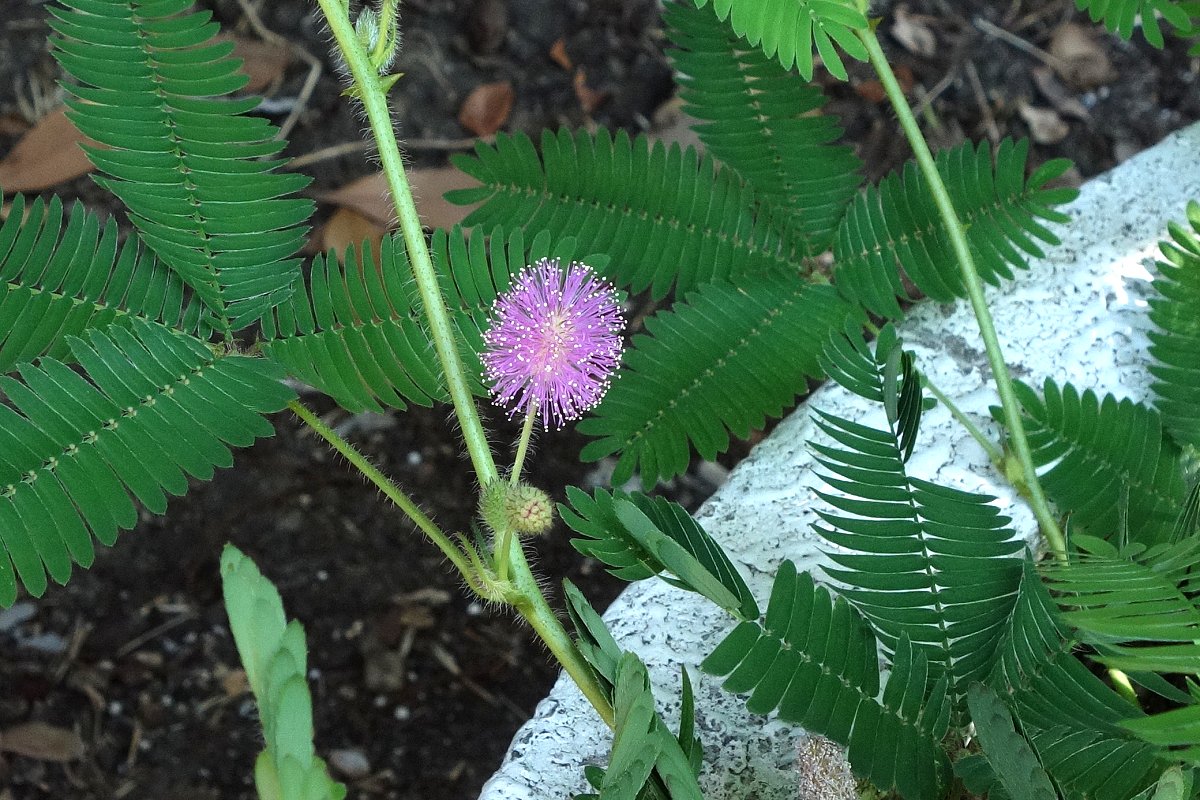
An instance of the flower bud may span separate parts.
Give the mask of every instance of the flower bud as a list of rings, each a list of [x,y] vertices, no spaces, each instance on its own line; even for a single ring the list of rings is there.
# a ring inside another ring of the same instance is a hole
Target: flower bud
[[[486,523],[495,533],[507,528],[520,535],[541,535],[549,532],[553,524],[554,508],[550,497],[542,490],[525,483],[511,484],[507,481],[497,480],[488,485],[483,492],[480,501],[480,513]]]

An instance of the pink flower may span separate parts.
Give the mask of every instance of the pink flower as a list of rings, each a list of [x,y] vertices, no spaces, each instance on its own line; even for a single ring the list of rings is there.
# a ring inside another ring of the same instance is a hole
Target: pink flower
[[[481,355],[485,379],[497,405],[508,408],[509,417],[536,407],[545,425],[561,428],[567,420],[574,420],[598,404],[606,392],[621,357],[624,322],[614,288],[608,283],[594,276],[589,267],[575,261],[563,272],[557,259],[543,259],[522,271],[511,288],[497,298],[492,309],[491,326],[484,335],[485,350]]]

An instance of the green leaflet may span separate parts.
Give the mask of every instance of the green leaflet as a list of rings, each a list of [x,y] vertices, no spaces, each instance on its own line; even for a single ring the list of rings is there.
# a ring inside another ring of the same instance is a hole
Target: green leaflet
[[[226,99],[247,82],[237,61],[228,57],[233,44],[213,41],[217,28],[209,13],[188,14],[189,0],[162,0],[152,3],[99,0],[71,0],[69,8],[50,6],[55,58],[78,83],[67,84],[69,115],[82,132],[112,149],[87,148],[89,158],[107,177],[96,180],[123,200],[143,241],[192,288],[227,331],[249,326],[293,291],[300,272],[298,255],[307,229],[301,226],[313,210],[311,201],[289,197],[309,182],[303,175],[276,173],[279,161],[259,159],[279,153],[285,142],[274,139],[275,129],[266,120],[245,115],[257,104],[254,98]]]
[[[481,182],[481,187],[447,192],[446,199],[457,204],[483,203],[462,223],[466,226],[494,226],[549,232],[555,238],[575,236],[582,251],[605,253],[612,262],[602,273],[619,286],[639,292],[649,288],[656,299],[664,297],[674,288],[680,294],[708,281],[732,279],[736,276],[795,272],[792,261],[804,244],[783,238],[766,215],[759,213],[753,192],[735,174],[689,148],[650,142],[644,135],[631,140],[623,130],[614,136],[602,128],[593,134],[586,131],[543,133],[540,156],[527,136],[499,134],[493,146],[477,142],[474,156],[460,155],[451,160],[460,169]]]
[[[814,70],[814,48],[831,74],[844,81],[848,77],[837,48],[859,61],[867,61],[866,49],[855,35],[855,31],[867,29],[868,21],[853,0],[693,0],[698,8],[710,4],[718,19],[728,19],[735,33],[762,50],[766,56],[776,58],[784,69],[791,69],[794,64],[805,81],[812,79]]]
[[[71,358],[66,338],[115,324],[128,326],[133,318],[164,323],[205,340],[210,334],[211,319],[203,305],[193,299],[185,300],[182,282],[132,236],[118,251],[116,222],[109,219],[101,229],[98,218],[77,204],[70,210],[65,228],[62,202],[55,196],[48,203],[39,198],[27,204],[24,195],[15,195],[7,218],[0,226],[0,361],[0,372],[10,371],[15,364],[45,355],[61,360]]]
[[[668,500],[637,493],[631,495],[597,489],[591,497],[577,487],[567,487],[569,505],[559,504],[559,511],[565,523],[582,536],[571,541],[573,547],[607,565],[611,573],[624,580],[640,580],[658,574],[669,583],[683,589],[700,593],[733,615],[743,619],[755,619],[759,612],[753,596],[724,551],[682,507]],[[665,571],[675,576],[660,575]]]
[[[686,669],[681,670],[682,684],[679,734],[672,736],[655,711],[645,668],[633,653],[621,651],[600,617],[574,585],[564,579],[564,593],[568,613],[576,630],[578,647],[614,700],[618,727],[609,768],[585,767],[585,775],[594,788],[601,790],[599,795],[579,795],[575,800],[599,800],[603,798],[638,798],[642,800],[701,800],[696,780],[702,762],[702,746],[695,734],[694,700],[691,682]]]
[[[1097,648],[1096,659],[1109,666],[1133,673],[1150,672],[1194,674],[1200,671],[1200,610],[1192,598],[1196,588],[1194,565],[1200,561],[1200,538],[1189,538],[1174,544],[1144,549],[1137,546],[1121,552],[1101,540],[1078,542],[1085,537],[1076,537],[1078,544],[1088,544],[1088,551],[1076,554],[1070,563],[1045,563],[1040,570],[1055,591],[1064,621],[1074,628],[1080,640]]]
[[[826,553],[835,566],[825,567],[825,573],[847,587],[840,591],[872,624],[889,652],[906,638],[927,657],[936,674],[946,673],[956,714],[962,714],[967,686],[988,676],[1014,605],[1021,572],[1021,559],[1012,557],[1023,548],[989,496],[969,493],[920,480],[907,474],[895,434],[818,412],[815,424],[838,444],[837,448],[810,442],[834,492],[819,492],[820,498],[837,510],[818,512],[825,525],[813,525],[816,532],[835,547]]]
[[[220,559],[225,604],[238,652],[259,708],[266,746],[255,765],[256,786],[261,800],[343,800],[347,788],[330,779],[324,762],[314,754],[312,704],[307,684],[307,651],[303,628],[297,621],[287,623],[279,594],[271,582],[262,575],[252,561],[228,543]]]
[[[805,243],[805,255],[817,255],[829,247],[833,234],[861,180],[858,170],[860,163],[848,146],[835,144],[842,133],[832,117],[817,113],[825,101],[819,89],[797,80],[797,76],[739,38],[707,9],[694,9],[689,2],[665,4],[664,15],[670,41],[677,47],[668,53],[679,74],[680,93],[687,113],[703,122],[693,127],[710,153],[743,177],[753,188],[764,209],[792,238]]]
[[[1178,448],[1163,436],[1161,417],[1152,409],[1127,399],[1118,401],[1110,394],[1101,399],[1089,389],[1081,394],[1069,383],[1061,387],[1047,379],[1040,399],[1033,390],[1018,381],[1013,385],[1023,409],[1026,428],[1036,466],[1053,465],[1040,476],[1044,490],[1063,512],[1070,514],[1072,529],[1117,541],[1126,535],[1121,526],[1127,526],[1129,540],[1152,545],[1172,538],[1187,491]]]
[[[1186,4],[1172,0],[1075,0],[1076,9],[1087,10],[1092,21],[1103,23],[1107,29],[1127,40],[1132,38],[1134,29],[1138,22],[1146,41],[1160,49],[1165,45],[1160,25],[1159,15],[1176,33],[1185,34],[1195,32]]]
[[[779,718],[849,746],[848,759],[857,774],[867,777],[882,791],[894,789],[907,800],[936,800],[941,797],[950,778],[950,763],[941,743],[948,729],[951,709],[946,678],[931,679],[926,658],[903,635],[897,642],[888,681],[879,695],[881,677],[876,641],[867,622],[843,599],[834,600],[825,588],[816,586],[808,574],[798,574],[791,561],[785,561],[776,575],[765,619],[740,623],[700,666],[715,676],[725,676],[724,689],[734,693],[751,693],[746,706],[754,713],[766,714],[777,709]]]
[[[1141,714],[1139,710],[1107,686],[1071,653],[1078,643],[1069,633],[1030,559],[1025,561],[1017,602],[998,651],[999,657],[988,684],[1007,700],[1044,766],[1059,786],[1075,794],[1101,800],[1127,800],[1150,784],[1162,767],[1158,749],[1140,740],[1119,726],[1122,721]]]
[[[876,187],[868,187],[853,201],[834,239],[835,281],[844,295],[876,314],[895,319],[903,315],[896,298],[909,299],[901,281],[901,269],[926,296],[943,303],[967,296],[954,256],[930,192],[912,160],[899,173],[887,177]],[[1024,176],[1029,142],[1003,141],[993,162],[988,144],[965,144],[937,154],[937,166],[964,227],[982,278],[993,285],[1012,277],[1011,267],[1026,268],[1027,256],[1042,257],[1038,241],[1057,244],[1059,240],[1040,220],[1063,223],[1069,219],[1054,208],[1075,198],[1076,190],[1046,188],[1046,184],[1058,176],[1070,165],[1063,158],[1043,164],[1027,180]]]
[[[1148,333],[1151,341],[1150,353],[1154,360],[1149,369],[1155,380],[1152,386],[1156,406],[1162,414],[1165,427],[1180,444],[1200,449],[1200,242],[1196,235],[1200,228],[1200,203],[1191,202],[1187,210],[1189,228],[1173,222],[1170,226],[1171,241],[1160,243],[1166,261],[1158,261],[1158,273],[1153,284],[1158,297],[1150,300],[1150,317],[1156,329]]]
[[[68,341],[74,359],[85,371],[86,379],[61,362],[48,358],[18,367],[19,377],[0,376],[0,389],[11,404],[0,408],[0,605],[10,605],[16,596],[18,578],[32,596],[40,596],[47,587],[47,574],[61,584],[70,577],[72,561],[88,567],[94,556],[91,537],[111,546],[119,530],[133,528],[138,518],[131,494],[152,513],[164,512],[168,494],[181,495],[188,489],[188,477],[210,479],[214,468],[232,464],[229,446],[245,446],[273,432],[262,414],[282,409],[294,395],[279,382],[280,374],[261,360],[213,351],[202,341],[135,318],[127,327],[116,326]]]
[[[970,715],[985,754],[998,780],[1008,796],[1025,800],[1058,800],[1059,796],[1029,743],[1014,726],[1011,714],[995,691],[983,684],[971,684],[968,694]]]
[[[315,259],[306,286],[263,318],[263,352],[294,376],[330,395],[349,411],[379,410],[383,407],[406,408],[408,403],[427,406],[448,400],[435,352],[421,316],[420,301],[400,235],[383,238],[378,262],[369,247],[358,253],[348,250],[340,264],[331,252]],[[476,394],[487,394],[480,380],[482,369],[478,357],[492,302],[524,266],[544,257],[562,259],[564,263],[581,258],[599,271],[608,261],[603,255],[584,256],[571,236],[554,241],[544,231],[527,244],[520,228],[508,235],[500,228],[468,238],[460,227],[448,231],[434,231],[431,252],[462,348],[462,354]]]
[[[728,447],[731,433],[742,438],[793,403],[797,394],[806,390],[805,378],[821,374],[817,359],[831,331],[841,329],[851,309],[840,301],[831,287],[811,285],[798,276],[763,277],[736,286],[720,283],[709,283],[668,310],[646,320],[646,329],[652,336],[635,336],[619,377],[593,415],[580,422],[577,430],[599,438],[585,446],[581,457],[589,462],[619,453],[613,483],[620,484],[639,471],[644,488],[685,471],[691,458],[689,444],[702,458],[711,459]]]

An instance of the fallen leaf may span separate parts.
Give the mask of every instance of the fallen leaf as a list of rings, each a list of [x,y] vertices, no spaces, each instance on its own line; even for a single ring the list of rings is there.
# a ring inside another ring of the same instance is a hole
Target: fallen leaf
[[[611,93],[605,90],[593,90],[587,84],[585,71],[581,68],[577,68],[573,80],[574,90],[583,112],[589,116],[607,100]]]
[[[341,263],[348,247],[353,245],[359,253],[364,242],[368,242],[378,264],[381,252],[381,242],[387,231],[387,227],[376,222],[351,209],[339,207],[321,229],[321,250],[326,251],[333,250]]]
[[[1032,78],[1040,93],[1062,114],[1084,120],[1090,119],[1090,113],[1080,100],[1067,89],[1059,80],[1051,68],[1044,66],[1039,66],[1032,69]]]
[[[488,136],[497,132],[506,122],[512,109],[515,97],[514,89],[509,81],[481,84],[471,91],[460,109],[458,120],[464,128],[477,136]]]
[[[66,116],[64,107],[47,113],[14,146],[0,163],[0,187],[6,193],[43,190],[92,171],[92,165],[79,145],[83,144],[98,145],[95,141],[85,138]]]
[[[476,206],[457,206],[444,201],[443,196],[449,190],[477,187],[477,181],[454,167],[408,170],[408,178],[422,223],[426,228],[448,228],[461,222]],[[320,201],[352,209],[381,226],[390,227],[396,217],[385,176],[380,172],[356,180],[338,189],[318,195]]]
[[[242,669],[234,669],[228,671],[221,680],[222,689],[227,697],[232,698],[238,697],[250,690],[247,673]]]
[[[1033,106],[1022,100],[1018,106],[1018,112],[1029,127],[1031,138],[1036,142],[1042,144],[1055,144],[1062,141],[1069,133],[1069,126],[1054,109],[1042,107]]]
[[[916,16],[910,13],[907,5],[901,4],[896,8],[891,29],[892,36],[907,50],[916,55],[927,58],[934,56],[937,50],[937,40],[932,31]]]
[[[53,187],[93,171],[93,166],[79,145],[101,146],[96,142],[84,136],[67,117],[65,108],[61,107],[48,113],[26,132],[0,163],[0,187],[5,193],[37,191]],[[285,47],[238,37],[220,37],[234,42],[234,56],[243,59],[243,69],[251,79],[244,91],[254,93],[266,88],[282,76],[292,57]]]
[[[84,754],[86,745],[75,731],[41,722],[34,721],[13,726],[0,732],[0,752],[8,752],[44,761],[61,763],[80,759]]]
[[[700,121],[684,112],[684,101],[676,95],[663,102],[654,111],[651,120],[650,137],[668,144],[677,142],[682,148],[694,147],[700,151],[704,146],[694,128]]]
[[[250,80],[242,92],[253,93],[261,92],[282,78],[287,67],[291,64],[293,57],[291,50],[283,45],[224,34],[216,38],[226,41],[234,41],[233,57],[243,59],[242,71],[246,73]]]
[[[573,63],[566,51],[564,38],[560,38],[555,41],[550,50],[549,55],[551,59],[565,70],[570,71],[573,67]]]
[[[1059,26],[1052,36],[1049,51],[1056,61],[1054,68],[1068,84],[1078,89],[1091,89],[1114,80],[1117,76],[1104,49],[1090,28],[1068,22]]]

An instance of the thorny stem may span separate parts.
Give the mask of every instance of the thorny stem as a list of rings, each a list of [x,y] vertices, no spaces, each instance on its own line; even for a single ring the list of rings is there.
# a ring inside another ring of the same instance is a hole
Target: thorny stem
[[[461,573],[469,576],[473,570],[462,552],[440,528],[393,482],[387,477],[353,446],[309,409],[297,401],[290,401],[288,406],[299,418],[341,454],[404,512],[431,541],[439,548]]]
[[[354,82],[376,143],[380,162],[392,193],[409,260],[422,302],[430,331],[468,451],[480,485],[486,485],[499,477],[465,374],[447,307],[443,297],[407,178],[383,88],[391,83],[378,75],[365,48],[354,32],[346,0],[317,0]],[[496,562],[506,563],[512,575],[504,590],[505,599],[526,619],[610,728],[614,725],[614,711],[596,676],[548,604],[530,568],[519,540],[512,540],[507,553],[496,553]],[[478,573],[470,564],[465,567],[455,562],[469,582],[474,580]]]
[[[984,296],[984,291],[964,229],[928,146],[904,94],[890,66],[872,26],[856,31],[868,52],[869,59],[879,78],[901,126],[912,148],[922,175],[930,189],[949,238],[977,321],[990,365],[995,378],[1011,446],[1017,459],[1033,512],[1050,548],[1060,560],[1066,558],[1065,539],[1044,494],[1037,475],[1009,372],[1003,356],[993,321]]]

